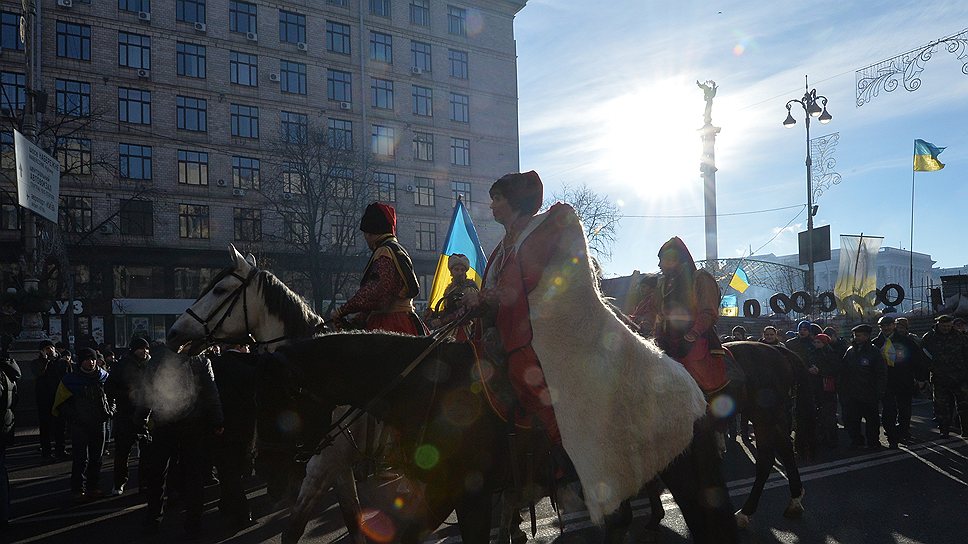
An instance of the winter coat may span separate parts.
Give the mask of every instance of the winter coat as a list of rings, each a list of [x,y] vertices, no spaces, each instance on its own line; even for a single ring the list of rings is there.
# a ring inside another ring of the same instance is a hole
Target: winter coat
[[[887,368],[888,389],[896,393],[909,394],[913,391],[915,379],[922,380],[926,379],[921,348],[906,334],[893,333],[889,338],[880,334],[872,340],[873,345],[884,355]]]
[[[73,425],[80,425],[87,428],[105,423],[114,413],[114,407],[107,398],[104,390],[104,386],[109,374],[101,368],[95,367],[94,371],[88,372],[81,370],[64,375],[56,393],[52,411],[52,415],[66,414]]]
[[[968,382],[968,337],[952,329],[948,334],[941,334],[936,327],[925,334],[922,340],[922,347],[927,357],[927,366],[931,373],[931,380],[933,384],[953,387]]]
[[[887,365],[880,351],[872,343],[868,342],[863,344],[854,344],[849,348],[844,356],[839,391],[842,397],[853,400],[868,403],[876,403],[885,395],[887,384]]]
[[[138,360],[129,353],[114,364],[105,385],[105,390],[108,396],[116,401],[117,411],[115,419],[115,433],[131,433],[136,435],[146,433],[147,420],[150,414],[146,397],[147,383],[151,361],[150,356],[144,361]]]

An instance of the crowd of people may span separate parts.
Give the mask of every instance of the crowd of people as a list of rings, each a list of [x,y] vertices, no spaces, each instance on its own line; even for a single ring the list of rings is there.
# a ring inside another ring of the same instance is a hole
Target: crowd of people
[[[912,440],[910,429],[913,398],[920,393],[932,396],[935,420],[941,438],[947,438],[956,430],[968,438],[968,430],[962,422],[968,421],[968,320],[947,315],[936,316],[933,328],[922,336],[911,333],[909,319],[885,314],[878,319],[876,336],[872,324],[861,324],[852,328],[850,341],[840,338],[836,329],[805,321],[798,322],[797,331],[787,331],[785,342],[775,326],[765,326],[758,341],[787,348],[798,354],[807,366],[818,413],[817,439],[819,444],[833,447],[838,444],[838,413],[853,448],[881,448],[880,431],[883,427],[890,449]],[[751,340],[743,326],[735,326],[725,341]]]

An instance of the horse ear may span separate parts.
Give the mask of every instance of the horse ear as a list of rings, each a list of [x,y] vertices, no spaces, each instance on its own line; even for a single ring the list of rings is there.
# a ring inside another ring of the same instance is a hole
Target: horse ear
[[[255,256],[251,253],[247,253],[245,257],[245,261],[249,263],[253,268],[257,268],[256,260]]]
[[[235,268],[240,268],[242,264],[247,262],[240,252],[235,248],[234,244],[229,243],[229,250],[232,261]]]

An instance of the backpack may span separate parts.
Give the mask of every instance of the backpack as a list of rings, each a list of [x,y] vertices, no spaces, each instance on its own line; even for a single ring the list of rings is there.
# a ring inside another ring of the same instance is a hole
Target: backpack
[[[17,384],[4,372],[0,369],[0,435],[5,436],[13,432],[14,424],[14,414],[13,409],[16,404],[17,398]]]

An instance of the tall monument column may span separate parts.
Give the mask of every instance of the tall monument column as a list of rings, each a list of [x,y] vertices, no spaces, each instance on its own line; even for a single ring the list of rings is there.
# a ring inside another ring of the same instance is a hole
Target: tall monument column
[[[702,142],[702,153],[700,171],[703,179],[704,191],[705,239],[705,259],[708,268],[712,271],[718,268],[718,247],[717,224],[716,192],[715,139],[721,129],[712,125],[711,114],[713,100],[717,91],[717,84],[710,79],[703,83],[697,81],[697,85],[703,90],[706,104],[704,115],[704,124],[700,131]]]

